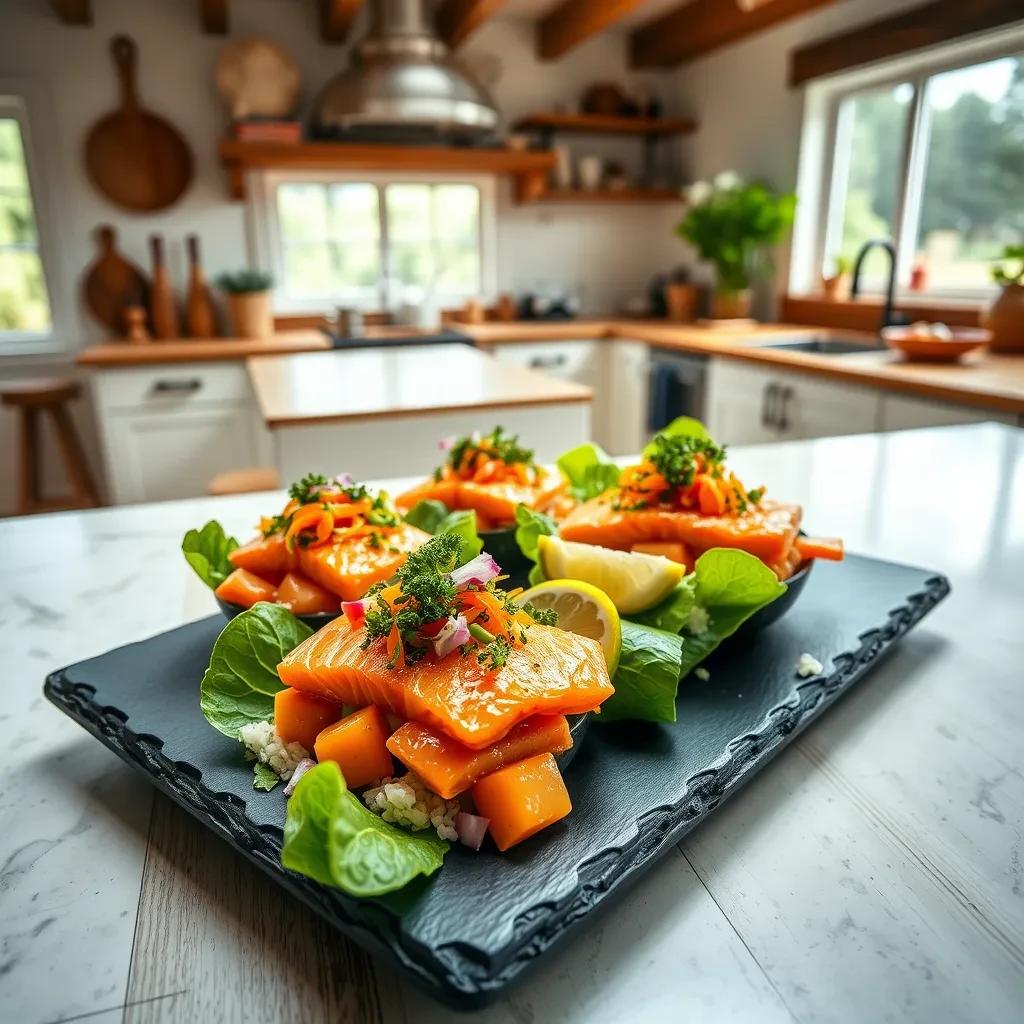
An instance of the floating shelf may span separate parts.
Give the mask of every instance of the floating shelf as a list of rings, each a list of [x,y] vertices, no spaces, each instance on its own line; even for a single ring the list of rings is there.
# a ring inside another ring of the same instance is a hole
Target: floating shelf
[[[651,203],[684,202],[680,189],[650,189],[636,188],[591,190],[550,188],[526,201],[533,202],[558,203]]]
[[[686,118],[657,118],[575,113],[538,112],[516,121],[515,127],[517,131],[535,130],[547,133],[598,134],[624,134],[651,137],[658,137],[687,134],[696,130],[697,124],[694,120]]]
[[[345,169],[470,173],[485,173],[510,176],[514,179],[517,199],[522,202],[537,198],[547,188],[547,177],[555,166],[555,156],[551,151],[458,147],[431,147],[334,142],[258,143],[223,140],[219,150],[221,159],[228,172],[230,193],[233,199],[245,199],[247,171],[272,169],[313,170]]]

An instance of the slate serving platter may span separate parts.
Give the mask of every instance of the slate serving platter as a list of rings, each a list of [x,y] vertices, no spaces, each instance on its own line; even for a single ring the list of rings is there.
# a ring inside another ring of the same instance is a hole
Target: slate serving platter
[[[346,934],[452,1006],[467,1008],[487,1002],[552,946],[586,924],[588,916],[702,820],[878,662],[890,647],[950,592],[946,578],[917,568],[852,556],[843,563],[817,565],[799,602],[771,628],[727,642],[708,663],[711,680],[683,682],[674,727],[640,723],[594,724],[565,777],[574,808],[569,818],[501,856],[489,845],[478,855],[455,845],[440,872],[384,899],[356,900],[280,868],[279,857],[285,806],[280,787],[269,794],[254,791],[238,746],[207,725],[198,708],[198,684],[224,620],[219,614],[52,673],[44,686],[48,698],[279,883]],[[796,659],[807,650],[826,665],[824,676],[802,681],[795,673]]]

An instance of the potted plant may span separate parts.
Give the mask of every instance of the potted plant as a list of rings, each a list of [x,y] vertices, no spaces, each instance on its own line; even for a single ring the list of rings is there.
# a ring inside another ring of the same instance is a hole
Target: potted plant
[[[1024,245],[1012,245],[1005,247],[992,273],[993,280],[1003,288],[987,314],[986,325],[992,332],[990,350],[1000,352],[1024,352]]]
[[[271,305],[272,274],[257,270],[243,270],[238,272],[221,274],[216,281],[218,287],[227,294],[229,310],[235,336],[242,338],[260,338],[270,336],[273,332],[273,321]]]
[[[832,301],[838,300],[843,292],[847,277],[852,267],[851,261],[842,255],[834,257],[832,264],[834,272],[830,275],[821,274],[822,288],[825,299]]]
[[[771,265],[765,248],[779,242],[793,221],[796,199],[795,194],[777,194],[758,182],[745,183],[735,172],[725,171],[716,176],[713,183],[698,181],[687,190],[688,210],[676,229],[677,234],[695,246],[701,259],[714,264],[717,272],[716,288],[712,303],[712,315],[716,318],[740,318],[750,316],[750,287],[755,274]]]

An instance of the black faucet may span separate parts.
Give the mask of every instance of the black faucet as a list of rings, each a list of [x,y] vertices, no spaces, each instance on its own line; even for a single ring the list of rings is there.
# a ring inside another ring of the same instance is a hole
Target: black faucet
[[[894,243],[888,239],[873,239],[866,242],[860,250],[855,261],[850,294],[851,299],[858,297],[860,286],[860,276],[864,260],[873,247],[880,246],[888,253],[890,260],[890,269],[882,318],[881,327],[906,324],[908,320],[902,315],[894,312],[894,299],[897,270],[897,257]]]

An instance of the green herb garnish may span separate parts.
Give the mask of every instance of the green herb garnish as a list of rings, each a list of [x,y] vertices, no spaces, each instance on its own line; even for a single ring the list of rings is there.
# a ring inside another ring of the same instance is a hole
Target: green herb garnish
[[[507,464],[524,463],[530,465],[534,463],[534,451],[520,444],[518,435],[507,435],[501,426],[496,426],[490,434],[482,437],[475,435],[458,438],[449,452],[448,463],[455,470],[461,469],[472,459],[482,452],[487,458]]]

